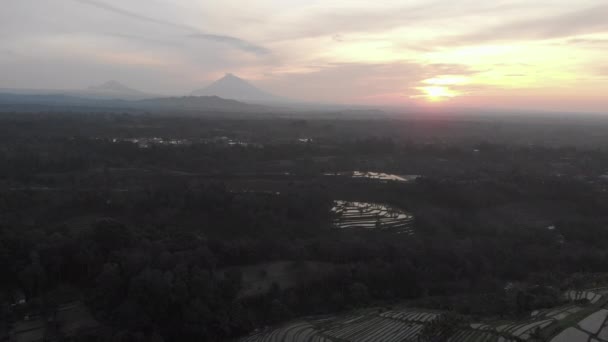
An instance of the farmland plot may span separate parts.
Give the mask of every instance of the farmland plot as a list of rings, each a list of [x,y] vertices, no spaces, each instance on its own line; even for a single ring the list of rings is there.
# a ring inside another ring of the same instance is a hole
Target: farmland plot
[[[427,320],[436,317],[436,313],[421,311],[408,310],[403,312],[396,311],[386,312],[382,314],[372,313],[336,317],[329,319],[296,322],[272,331],[254,335],[240,341],[243,342],[309,342],[350,341],[354,342],[377,341],[395,342],[400,341],[417,341],[418,335]]]
[[[418,175],[403,175],[391,174],[380,172],[352,171],[354,172],[343,172],[329,173],[325,173],[325,176],[347,176],[351,177],[355,179],[367,179],[374,180],[382,182],[399,182],[401,183],[412,182],[421,177]]]
[[[425,310],[409,308],[404,308],[378,312],[341,316],[314,321],[304,321],[293,323],[269,332],[252,336],[241,341],[249,342],[332,341],[350,342],[393,341],[418,341],[418,336],[424,326],[440,316],[440,312],[433,312]],[[469,326],[460,329],[450,338],[450,342],[467,342],[474,341],[485,342],[492,341],[511,342],[528,340],[536,330],[542,330],[557,320],[544,314],[538,314],[533,318],[525,321],[515,322],[495,322],[473,323]],[[565,308],[554,313],[549,312],[546,314],[558,314],[572,308]]]
[[[319,331],[312,325],[306,322],[297,322],[272,331],[253,335],[240,341],[245,342],[286,342],[290,341],[297,342],[304,342],[315,341],[322,342],[329,341],[318,335]]]
[[[608,310],[604,309],[600,309],[585,317],[574,326],[570,327],[554,337],[551,341],[554,342],[570,341],[574,342],[591,340],[592,341],[600,341],[604,342],[608,341]]]
[[[570,327],[562,332],[551,340],[551,342],[585,342],[589,340],[590,336],[586,333],[573,327]]]
[[[608,342],[608,310],[604,309],[599,309],[585,317],[574,325],[564,330],[553,338],[550,342],[562,342],[569,341],[567,342],[589,341]]]
[[[543,317],[552,319],[558,321],[563,320],[567,318],[571,315],[581,311],[583,307],[574,304],[570,304],[564,306],[553,308],[541,310],[537,310],[531,313],[531,318],[539,319]]]
[[[352,177],[355,178],[362,178],[373,179],[383,181],[411,182],[415,180],[420,177],[417,175],[400,175],[390,174],[378,172],[368,172],[354,171]]]
[[[533,311],[530,315],[530,319],[517,322],[487,322],[484,324],[472,324],[471,327],[479,331],[493,331],[501,336],[500,341],[525,341],[530,340],[535,333],[539,332],[555,323],[565,320],[584,309],[584,307],[573,304],[569,304],[558,307]],[[576,332],[572,331],[565,332],[566,339],[572,336],[580,336],[578,328]],[[568,291],[563,295],[568,297]],[[454,341],[468,341],[462,340],[454,339]]]
[[[244,342],[270,342],[313,341],[370,342],[375,341],[398,342],[417,342],[420,333],[424,326],[439,317],[440,313],[417,309],[405,308],[394,310],[361,314],[355,314],[314,321],[305,321],[293,323],[272,331],[252,336],[241,341]],[[493,326],[478,324],[457,332],[450,341],[457,342],[480,341],[499,341],[502,335],[496,332]],[[515,339],[503,338],[504,342],[516,341]]]
[[[405,234],[414,235],[411,225],[413,220],[413,216],[403,211],[395,209],[385,205],[373,203],[361,202],[335,201],[332,211],[335,215],[334,225],[339,229],[356,228],[390,230]]]
[[[602,298],[602,294],[598,293],[601,291],[587,290],[582,290],[580,291],[573,290],[566,292],[565,297],[569,300],[573,301],[580,300],[587,300],[591,303],[594,304]]]
[[[481,322],[475,322],[460,328],[450,337],[449,342],[503,342],[532,341],[535,334],[552,329],[566,321],[566,326],[559,328],[556,333],[551,333],[550,342],[568,342],[589,341],[608,342],[608,309],[601,308],[602,302],[593,299],[602,291],[586,290],[584,291],[569,291],[563,294],[566,298],[579,299],[591,299],[592,304],[588,306],[571,303],[557,307],[535,311],[530,314],[530,318],[520,321],[497,321],[489,320]],[[429,310],[403,307],[384,311],[375,310],[313,320],[305,320],[293,323],[271,331],[254,335],[241,341],[252,342],[302,342],[306,341],[321,342],[338,341],[342,342],[403,341],[418,341],[418,337],[425,325],[440,317],[441,312]],[[577,317],[584,312],[582,318]]]

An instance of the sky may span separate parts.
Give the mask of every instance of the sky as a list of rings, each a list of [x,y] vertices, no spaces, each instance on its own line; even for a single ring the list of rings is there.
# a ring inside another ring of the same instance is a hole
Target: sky
[[[267,91],[293,99],[310,101],[383,105],[415,105],[433,107],[465,107],[608,112],[608,0],[602,0],[449,0],[98,0],[2,0],[0,14],[0,88],[81,89],[113,79],[142,91],[161,94],[187,94],[230,72],[248,80]]]

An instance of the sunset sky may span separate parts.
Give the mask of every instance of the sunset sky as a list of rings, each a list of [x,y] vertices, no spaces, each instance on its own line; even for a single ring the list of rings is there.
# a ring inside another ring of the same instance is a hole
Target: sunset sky
[[[4,0],[0,12],[0,88],[79,89],[113,79],[143,91],[165,94],[187,94],[230,71],[275,94],[295,99],[326,102],[434,106],[452,106],[608,112],[608,0],[503,0],[485,1],[471,0],[433,1],[411,0],[216,0]]]

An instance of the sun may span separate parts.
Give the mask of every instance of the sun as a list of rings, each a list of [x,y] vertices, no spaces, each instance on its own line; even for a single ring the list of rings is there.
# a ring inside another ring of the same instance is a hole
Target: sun
[[[450,88],[456,86],[460,86],[469,83],[469,79],[463,76],[455,75],[439,75],[439,76],[423,80],[423,85],[417,88],[421,94],[414,97],[423,98],[429,102],[440,102],[462,95],[458,92]]]
[[[428,100],[432,102],[438,102],[446,100],[452,98],[457,95],[447,87],[441,86],[427,86],[418,88],[424,92],[424,97]]]

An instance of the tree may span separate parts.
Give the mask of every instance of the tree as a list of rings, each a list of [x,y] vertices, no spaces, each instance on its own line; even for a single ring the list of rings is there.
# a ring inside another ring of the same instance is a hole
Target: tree
[[[96,223],[93,228],[93,239],[98,246],[105,252],[107,253],[111,251],[120,249],[127,246],[131,243],[133,236],[127,227],[119,222],[109,219],[105,219]]]
[[[35,297],[41,294],[46,290],[47,282],[47,276],[45,270],[40,263],[39,257],[37,253],[32,253],[31,258],[31,263],[22,271],[19,276],[22,283],[24,287],[26,295],[28,299]]]
[[[369,300],[369,293],[368,288],[365,284],[358,282],[354,282],[349,288],[349,293],[352,300],[355,305],[361,305],[366,304]]]

